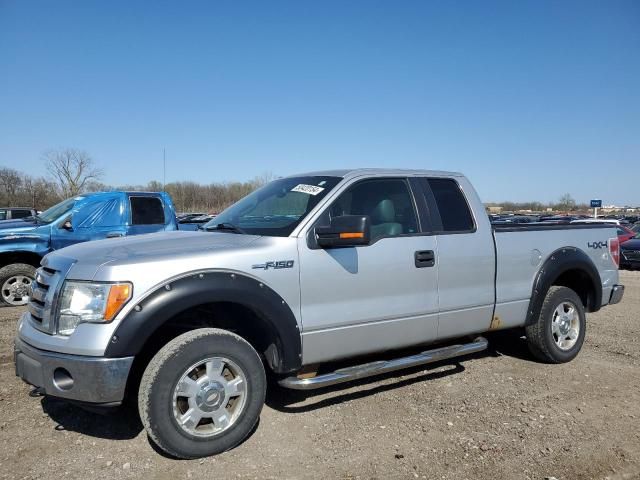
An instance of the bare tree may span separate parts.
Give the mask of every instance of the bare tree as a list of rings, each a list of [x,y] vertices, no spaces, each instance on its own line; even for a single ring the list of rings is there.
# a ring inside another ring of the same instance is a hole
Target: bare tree
[[[92,159],[87,152],[79,150],[67,148],[62,150],[50,150],[44,154],[44,158],[47,170],[57,184],[61,195],[65,198],[74,196],[85,191],[88,182],[97,181],[103,176],[102,170],[96,167]]]
[[[22,178],[20,172],[10,168],[0,168],[0,188],[7,204],[10,205],[14,205],[17,199],[17,195],[22,186]]]
[[[560,197],[559,201],[556,205],[556,209],[563,211],[568,211],[572,210],[576,207],[576,203],[572,196],[568,192]]]
[[[256,188],[262,187],[263,186],[269,183],[275,179],[277,177],[270,171],[265,171],[260,175],[255,177],[252,183],[254,184]]]

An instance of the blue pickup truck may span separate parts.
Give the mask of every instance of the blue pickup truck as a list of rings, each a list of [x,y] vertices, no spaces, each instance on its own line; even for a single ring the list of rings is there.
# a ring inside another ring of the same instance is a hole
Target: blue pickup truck
[[[178,225],[170,195],[160,192],[126,192],[117,191],[83,194],[63,201],[38,215],[20,219],[0,221],[0,304],[15,306],[27,304],[31,282],[43,256],[50,252],[76,243],[100,239],[120,237],[163,231],[178,230]]]

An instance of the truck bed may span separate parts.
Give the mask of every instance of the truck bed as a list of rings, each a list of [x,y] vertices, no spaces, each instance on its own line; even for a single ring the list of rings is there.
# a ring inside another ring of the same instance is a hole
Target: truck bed
[[[537,275],[543,265],[556,252],[580,250],[589,257],[599,270],[602,287],[602,303],[608,302],[612,286],[618,275],[610,259],[607,243],[610,238],[617,238],[615,226],[604,224],[557,224],[530,223],[512,225],[504,224],[492,225],[496,248],[496,305],[491,329],[508,328],[521,325],[523,320],[527,315],[527,311]]]

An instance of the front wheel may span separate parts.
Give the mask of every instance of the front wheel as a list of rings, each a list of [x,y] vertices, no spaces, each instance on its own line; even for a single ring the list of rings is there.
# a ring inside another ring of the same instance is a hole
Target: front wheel
[[[248,342],[233,333],[218,329],[204,328],[188,332],[172,340],[157,353],[145,370],[140,385],[138,403],[141,419],[150,438],[163,450],[176,458],[196,458],[217,454],[233,448],[245,439],[257,423],[264,402],[266,389],[266,377],[262,362],[258,354]]]
[[[0,304],[7,306],[17,306],[26,305],[29,299],[31,283],[35,280],[35,267],[28,264],[17,263],[8,265],[0,269]]]
[[[575,291],[569,288],[560,286],[553,286],[547,292],[537,321],[533,324],[526,327],[526,336],[530,351],[537,359],[549,363],[567,363],[577,356],[583,344],[586,331],[586,319],[584,307],[580,298]]]

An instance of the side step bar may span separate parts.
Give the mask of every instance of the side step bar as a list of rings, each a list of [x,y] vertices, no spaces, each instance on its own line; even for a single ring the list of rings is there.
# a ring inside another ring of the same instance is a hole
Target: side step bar
[[[384,361],[377,361],[340,369],[333,372],[310,378],[287,377],[279,381],[280,385],[286,388],[301,390],[310,390],[351,381],[403,369],[482,351],[488,347],[488,341],[483,337],[477,337],[473,342],[465,344],[459,344],[425,351],[415,355]]]

